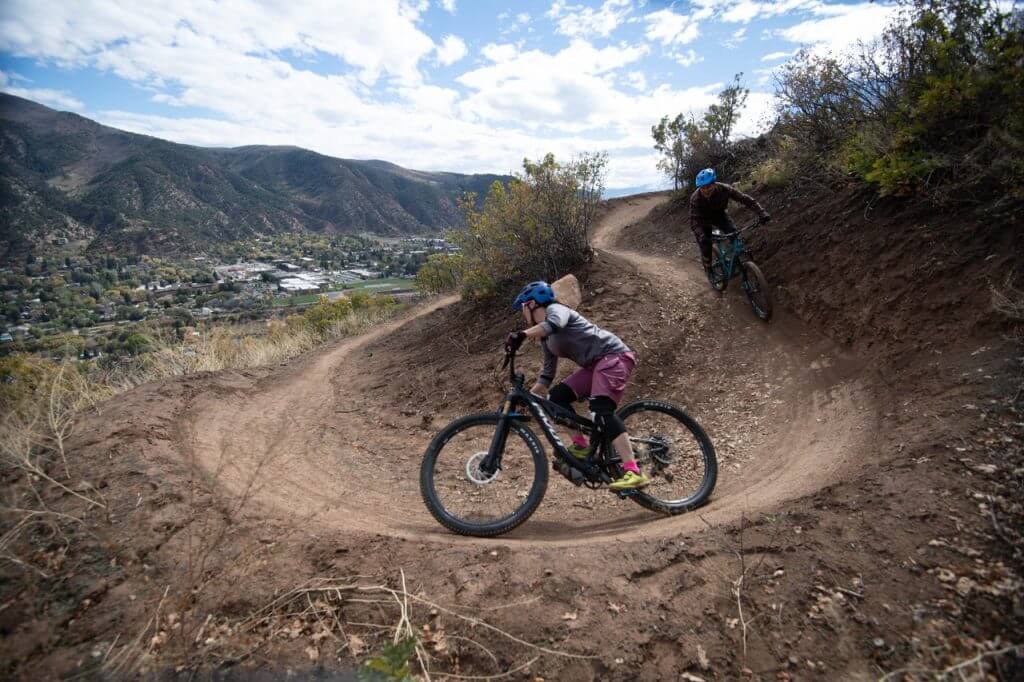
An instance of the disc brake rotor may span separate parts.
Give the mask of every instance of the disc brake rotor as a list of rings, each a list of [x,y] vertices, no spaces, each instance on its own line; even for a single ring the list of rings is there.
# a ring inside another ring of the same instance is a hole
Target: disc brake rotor
[[[468,458],[465,469],[467,478],[476,485],[486,485],[492,483],[499,475],[501,469],[496,469],[494,473],[489,475],[482,471],[480,467],[481,463],[487,456],[488,452],[477,452]]]

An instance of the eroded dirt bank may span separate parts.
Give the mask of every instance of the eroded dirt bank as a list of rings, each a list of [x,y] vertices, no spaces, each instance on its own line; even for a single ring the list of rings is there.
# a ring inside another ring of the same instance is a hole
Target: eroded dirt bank
[[[503,310],[437,300],[411,317],[276,368],[193,377],[141,387],[83,420],[74,444],[75,457],[109,502],[109,518],[90,515],[92,536],[76,541],[72,568],[49,592],[9,600],[3,629],[9,670],[23,674],[70,674],[100,666],[141,632],[151,666],[196,663],[281,668],[349,665],[383,640],[384,606],[359,603],[337,610],[262,611],[280,595],[319,579],[396,587],[404,574],[408,591],[433,604],[484,619],[505,635],[473,625],[435,606],[413,603],[411,616],[438,670],[490,675],[525,665],[514,678],[678,680],[682,672],[706,678],[872,678],[910,662],[955,660],[1012,625],[1005,596],[1014,586],[985,552],[992,539],[969,491],[982,474],[959,461],[985,454],[973,437],[989,426],[963,407],[993,396],[1008,351],[988,329],[959,335],[957,347],[930,361],[936,373],[914,364],[897,381],[873,344],[837,339],[833,328],[782,310],[767,328],[755,319],[738,292],[712,293],[695,267],[688,240],[657,194],[614,201],[593,241],[603,251],[581,275],[586,293],[582,312],[623,336],[641,358],[629,396],[656,395],[681,403],[708,428],[723,467],[715,497],[701,512],[664,519],[600,492],[583,491],[554,476],[541,510],[514,534],[487,542],[446,535],[430,518],[419,499],[416,468],[430,435],[453,416],[498,403],[497,347],[515,319]]]

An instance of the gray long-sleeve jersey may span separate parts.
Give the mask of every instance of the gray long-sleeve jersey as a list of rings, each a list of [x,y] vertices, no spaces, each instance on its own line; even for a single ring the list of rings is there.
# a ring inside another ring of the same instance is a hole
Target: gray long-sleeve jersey
[[[546,334],[541,341],[544,357],[544,365],[538,380],[543,386],[549,386],[555,377],[559,357],[567,357],[581,367],[585,367],[605,355],[630,352],[630,348],[615,335],[593,324],[573,309],[558,303],[552,303],[546,307],[545,320],[540,324]]]

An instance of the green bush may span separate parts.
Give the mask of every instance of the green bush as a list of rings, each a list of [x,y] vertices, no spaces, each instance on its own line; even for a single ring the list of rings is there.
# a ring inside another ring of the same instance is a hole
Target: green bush
[[[789,136],[803,149],[801,177],[835,178],[843,172],[874,186],[881,195],[926,196],[938,202],[957,201],[962,196],[1000,198],[1007,196],[1024,198],[1024,92],[1024,22],[1020,8],[1005,9],[989,0],[907,0],[896,20],[877,42],[842,58],[821,57],[805,52],[789,63],[779,76],[777,90],[780,106],[771,136]]]
[[[433,254],[428,257],[427,261],[416,274],[416,284],[418,289],[426,293],[439,293],[454,290],[460,286],[463,278],[464,258],[459,254]]]
[[[326,296],[321,296],[318,302],[298,315],[289,316],[287,320],[288,327],[294,330],[307,330],[321,336],[326,335],[333,326],[350,315],[355,307],[354,301],[347,297],[340,297],[333,301],[329,300]]]
[[[461,274],[462,295],[475,299],[489,298],[506,288],[537,279],[553,280],[589,259],[593,253],[587,236],[595,219],[602,192],[607,159],[606,154],[585,154],[567,163],[558,163],[551,153],[537,163],[524,160],[522,173],[516,175],[507,186],[495,181],[478,210],[475,194],[468,194],[459,202],[466,219],[466,229],[448,232],[449,239],[461,248]]]

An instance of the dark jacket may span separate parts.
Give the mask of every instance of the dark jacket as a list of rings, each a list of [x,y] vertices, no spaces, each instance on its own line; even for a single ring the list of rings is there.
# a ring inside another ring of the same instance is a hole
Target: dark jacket
[[[712,186],[714,190],[708,197],[704,197],[700,189],[695,190],[691,196],[689,202],[690,220],[691,228],[695,233],[710,230],[713,225],[722,223],[725,219],[728,202],[732,199],[755,211],[760,215],[766,214],[764,208],[753,198],[724,183],[715,182]]]

